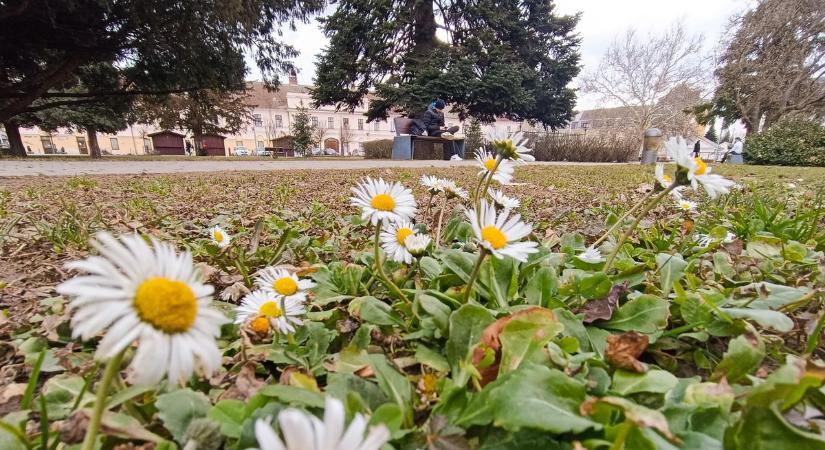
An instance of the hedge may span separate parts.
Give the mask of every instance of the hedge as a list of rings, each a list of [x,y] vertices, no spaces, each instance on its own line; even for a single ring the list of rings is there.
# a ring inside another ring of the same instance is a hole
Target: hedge
[[[825,166],[825,127],[821,124],[807,120],[797,119],[786,119],[774,125],[768,129],[748,139],[746,144],[744,156],[746,161],[751,164],[795,166]]]
[[[381,140],[377,140],[364,142],[363,145],[364,154],[366,159],[390,159],[393,140],[389,139],[383,139]]]

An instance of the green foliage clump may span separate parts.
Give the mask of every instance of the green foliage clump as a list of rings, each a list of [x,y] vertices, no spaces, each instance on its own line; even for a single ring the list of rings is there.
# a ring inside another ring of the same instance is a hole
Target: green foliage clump
[[[315,132],[316,127],[312,123],[307,109],[301,105],[295,115],[291,130],[293,137],[293,145],[294,149],[297,154],[305,154],[314,146],[319,142]]]
[[[805,166],[825,166],[825,127],[815,122],[798,119],[787,119],[749,139],[746,146],[745,157],[749,164]]]
[[[392,143],[393,141],[389,139],[382,139],[380,140],[376,140],[365,142],[363,144],[364,154],[366,159],[390,159],[391,157]]]

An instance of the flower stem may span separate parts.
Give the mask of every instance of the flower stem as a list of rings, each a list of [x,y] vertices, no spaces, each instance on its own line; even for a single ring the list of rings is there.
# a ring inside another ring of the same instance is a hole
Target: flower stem
[[[479,256],[473,269],[471,273],[465,289],[464,296],[464,302],[465,304],[469,302],[470,295],[475,281],[479,275],[482,263],[487,254],[486,248],[482,247],[481,246]]]
[[[93,412],[82,444],[81,450],[92,450],[95,446],[97,436],[105,409],[109,389],[119,370],[125,350],[119,353],[109,360],[105,368],[103,376],[98,386]]]
[[[445,196],[440,209],[437,223],[436,234],[436,238],[435,242],[437,247],[440,247],[441,231],[444,213],[447,206],[448,201],[446,196]]]
[[[635,212],[639,208],[648,201],[651,196],[655,193],[655,190],[651,190],[651,192],[646,195],[630,209],[625,212],[599,239],[594,242],[591,246],[595,247],[608,238],[613,232],[617,228],[622,224],[624,220]]]
[[[381,221],[378,221],[375,228],[374,247],[374,255],[375,271],[377,274],[377,278],[381,280],[384,284],[390,290],[403,301],[407,302],[409,301],[401,289],[385,274],[380,254],[380,250],[379,237],[381,229]]]
[[[644,217],[664,198],[674,189],[677,187],[675,182],[668,187],[651,201],[647,203],[640,213],[636,217],[634,221],[627,230],[621,234],[614,249],[610,254],[604,267],[603,271],[606,272],[611,268],[612,264],[621,248],[627,239],[633,232]]]

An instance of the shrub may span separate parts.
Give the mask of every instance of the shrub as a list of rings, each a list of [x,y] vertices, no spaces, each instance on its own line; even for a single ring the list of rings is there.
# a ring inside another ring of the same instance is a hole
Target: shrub
[[[615,134],[563,134],[536,133],[528,134],[534,157],[539,161],[609,162],[624,162],[638,157],[640,146],[639,138]]]
[[[364,155],[366,159],[390,159],[393,140],[389,139],[383,139],[381,140],[377,140],[365,142],[363,144]]]
[[[748,163],[768,165],[806,166],[825,166],[825,127],[818,123],[806,120],[796,119],[787,119],[752,137],[747,142],[744,156]]]

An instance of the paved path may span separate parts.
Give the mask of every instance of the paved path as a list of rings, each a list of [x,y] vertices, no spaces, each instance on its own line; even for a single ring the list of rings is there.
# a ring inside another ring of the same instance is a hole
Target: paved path
[[[77,161],[55,160],[54,161],[31,159],[29,160],[0,160],[0,177],[99,175],[152,174],[203,172],[244,171],[265,171],[297,169],[301,170],[358,169],[387,168],[387,167],[404,168],[449,167],[463,165],[473,165],[477,163],[471,160],[455,162],[451,161],[422,160],[404,161],[354,159],[350,160],[337,159],[333,160],[310,159],[306,160],[245,160],[205,160],[201,161],[171,160],[167,161],[157,160],[131,160]],[[542,162],[533,164],[564,165],[562,164],[581,164],[575,163]]]

